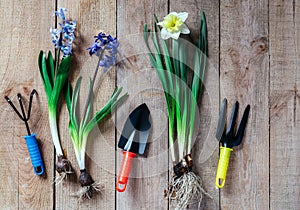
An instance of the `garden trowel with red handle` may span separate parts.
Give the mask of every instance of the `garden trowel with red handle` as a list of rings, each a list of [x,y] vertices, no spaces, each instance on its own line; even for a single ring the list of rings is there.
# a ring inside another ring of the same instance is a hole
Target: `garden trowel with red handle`
[[[136,109],[132,111],[125,123],[118,145],[119,148],[123,149],[123,158],[120,170],[118,176],[117,181],[116,188],[118,192],[124,192],[126,188],[133,158],[138,155],[143,155],[145,151],[151,127],[150,119],[150,112],[146,104],[144,103],[139,105]]]

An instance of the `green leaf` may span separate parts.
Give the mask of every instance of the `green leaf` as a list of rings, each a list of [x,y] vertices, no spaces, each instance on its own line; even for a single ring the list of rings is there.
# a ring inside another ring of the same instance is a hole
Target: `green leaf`
[[[144,29],[144,40],[149,51],[149,54],[150,60],[153,66],[156,70],[164,90],[165,98],[167,105],[167,109],[169,118],[169,122],[173,122],[168,125],[173,128],[175,113],[175,101],[173,96],[170,96],[170,91],[169,91],[165,73],[162,60],[161,58],[161,54],[157,36],[157,32],[154,31],[151,35],[151,40],[153,41],[155,53],[153,54],[149,46],[149,35],[148,28],[147,24],[145,24]],[[172,129],[171,128],[172,131],[169,132],[171,132],[174,130]]]
[[[178,59],[179,61],[179,55],[178,50],[179,52],[179,47],[178,40],[172,39],[172,54],[173,60],[174,70],[174,74],[175,72],[176,76],[179,76],[179,64]]]
[[[128,95],[127,93],[123,95],[118,99],[119,96],[122,91],[122,87],[118,89],[115,89],[115,91],[108,102],[107,102],[105,106],[97,112],[87,124],[85,129],[85,133],[89,133],[99,122],[114,110],[116,106],[120,104]]]
[[[86,112],[84,115],[84,118],[82,122],[81,126],[85,127],[86,123],[87,124],[91,114],[93,101],[93,87],[91,78],[89,79],[88,88],[88,95],[90,98],[89,97],[88,102]]]
[[[45,81],[43,73],[42,65],[43,61],[43,53],[44,55],[43,51],[40,51],[38,58],[38,63],[40,74],[44,88],[46,92],[46,94],[47,94]]]
[[[68,80],[66,85],[65,92],[65,97],[67,108],[70,116],[71,118],[71,116],[72,110],[71,112],[72,107],[71,109],[72,103],[72,89],[71,85],[69,81]]]
[[[167,74],[168,76],[168,82],[167,81],[166,75],[164,70],[164,66],[162,58],[162,54],[159,46],[157,29],[159,31],[159,27],[155,27],[156,30],[151,34],[151,39],[154,45],[154,49],[155,51],[153,54],[149,46],[149,35],[148,28],[147,24],[145,24],[144,29],[144,40],[149,51],[149,55],[152,65],[156,70],[159,78],[163,87],[166,101],[168,114],[169,124],[169,128],[170,136],[174,136],[173,135],[174,130],[173,130],[175,122],[174,120],[175,116],[175,109],[176,103],[174,97],[175,99],[173,88],[173,83],[168,85],[168,83],[169,82],[172,82],[172,78],[171,80],[169,79],[173,76],[171,74]],[[165,60],[167,60],[168,64],[168,69],[169,69],[168,73],[172,72],[171,68],[172,64],[171,63],[169,54],[166,45],[164,49],[167,54]],[[158,20],[157,17],[154,15],[157,24]],[[171,94],[171,90],[173,91],[173,95]],[[173,141],[171,141],[171,144],[173,144]],[[172,139],[171,137],[170,140]]]
[[[128,97],[128,95],[127,93],[123,95],[118,99],[119,96],[122,91],[123,88],[121,86],[112,96],[110,100],[103,109],[102,114],[101,111],[98,113],[96,113],[96,120],[98,124],[104,117],[105,117],[114,110],[116,106],[117,106],[121,103],[122,103],[124,99]]]
[[[156,15],[157,14],[154,14],[154,18],[156,23],[158,23],[158,19]]]
[[[178,81],[178,80],[175,76],[175,75],[179,76],[179,71],[178,64],[176,67],[176,63],[173,67],[171,62],[170,53],[168,47],[165,40],[162,40],[160,41],[163,53],[164,63],[166,67],[167,72],[166,70],[167,77],[166,86],[168,85],[168,95],[165,95],[168,108],[168,115],[172,124],[175,124],[174,118],[176,117],[175,113],[179,111],[180,110],[179,106],[180,102],[180,98],[178,94],[176,93],[179,93],[180,89],[179,85],[174,85],[174,81],[175,83],[179,83],[182,81]],[[157,48],[159,51],[159,43],[157,39],[157,33],[160,33],[160,30],[157,24],[158,20],[156,16],[155,17],[155,21],[156,31],[158,31],[159,32],[155,32],[156,38]],[[158,53],[161,54],[161,52]],[[175,89],[176,91],[173,90]]]
[[[169,112],[171,108],[171,104],[169,94],[170,96],[170,92],[168,88],[168,84],[166,78],[164,69],[163,64],[161,57],[161,53],[159,45],[157,36],[157,32],[153,32],[152,40],[154,44],[155,50],[156,65],[156,69],[165,93],[165,95],[168,111]]]
[[[79,77],[76,82],[76,83],[73,94],[72,95],[71,107],[70,112],[71,110],[70,117],[70,118],[75,129],[78,131],[78,126],[77,111],[76,113],[77,109],[78,99],[81,85],[82,77]]]
[[[68,88],[66,96],[66,101],[68,108],[70,119],[68,129],[75,148],[77,151],[78,153],[81,149],[81,141],[80,132],[78,126],[77,111],[76,113],[78,102],[78,100],[80,89],[82,78],[83,77],[79,77],[76,82],[74,90],[71,98],[71,86],[69,82],[68,83]]]
[[[186,64],[187,62],[187,55],[186,48],[182,40],[179,40],[179,58],[180,74],[181,84],[179,85],[183,86],[180,88],[180,98],[184,100],[185,103],[188,99],[189,91],[189,86],[188,84],[189,82],[187,78],[188,78],[188,69]],[[183,110],[184,108],[185,112],[189,112],[188,111],[189,106],[185,106],[183,103],[179,103],[183,105]],[[185,118],[183,123],[186,124],[187,124],[187,119],[189,118]]]
[[[201,82],[199,90],[199,94],[200,93],[202,92],[205,75],[206,70],[206,66],[208,49],[207,32],[207,26],[206,21],[205,14],[202,10],[201,16],[200,25],[199,42],[201,42],[199,48],[202,53],[201,54],[201,58],[202,62],[201,65],[202,71],[201,78]]]
[[[41,50],[38,59],[38,64],[39,68],[43,83],[44,87],[48,100],[51,96],[52,92],[52,87],[48,74],[46,59],[45,55],[46,54],[42,51]]]
[[[201,56],[199,51],[198,50],[195,52],[194,61],[194,72],[192,84],[192,94],[195,99],[196,102],[199,94],[199,91],[201,80],[200,81],[201,69]]]
[[[68,73],[70,68],[71,63],[71,59],[70,56],[68,56],[63,59],[58,67],[53,89],[53,92],[51,96],[51,103],[53,104],[57,104],[58,102],[59,97],[63,87],[68,77]]]
[[[79,136],[78,131],[75,127],[73,123],[72,125],[72,123],[70,120],[68,127],[69,132],[71,137],[71,139],[73,142],[74,146],[77,151],[80,151],[81,147],[80,139]]]
[[[69,122],[68,129],[72,140],[74,145],[74,148],[78,154],[81,149],[81,142],[80,133],[78,127],[78,122],[77,115],[76,111],[78,103],[78,98],[80,90],[81,83],[82,77],[79,77],[76,82],[76,84],[73,92],[71,95],[71,86],[69,82],[67,82],[67,89],[65,97],[66,98],[66,102],[68,109],[70,119]]]
[[[163,52],[163,56],[166,67],[166,69],[170,72],[172,72],[172,65],[170,57],[170,54],[165,40],[161,40],[161,45]],[[156,29],[160,34],[160,30],[157,24],[155,24]]]
[[[97,124],[98,123],[109,113],[112,108],[112,104],[113,104],[115,100],[117,100],[118,97],[122,90],[122,89],[123,88],[117,89],[115,93],[111,96],[110,100],[107,102],[105,106],[94,115],[93,120],[95,120]]]
[[[186,65],[187,61],[187,55],[186,48],[183,42],[181,40],[179,43],[179,53],[180,69],[180,77],[183,82],[187,83],[187,78],[188,70]]]
[[[47,64],[47,70],[49,79],[52,87],[53,87],[55,78],[55,70],[53,58],[51,51],[49,51],[48,54],[48,56],[46,60]]]
[[[192,148],[191,147],[192,142],[192,138],[194,127],[195,114],[197,105],[197,100],[199,96],[202,92],[206,69],[207,53],[208,46],[207,37],[207,28],[205,15],[203,11],[202,10],[199,26],[199,34],[198,45],[199,51],[196,51],[194,58],[194,70],[195,72],[193,77],[192,88],[191,103],[191,108],[190,123],[190,127],[188,143],[188,149]]]
[[[163,67],[163,63],[161,58],[161,54],[159,46],[157,37],[157,33],[155,32],[153,32],[152,37],[151,35],[154,45],[155,49],[155,53],[156,67],[158,70],[162,70],[164,69]],[[163,85],[167,86],[166,85],[166,83],[165,81]]]
[[[174,74],[172,65],[169,51],[165,40],[161,40],[161,45],[163,53],[164,63],[166,67],[168,80],[169,84],[169,88],[168,93],[172,96],[174,97],[173,78],[173,74]],[[155,25],[156,31],[158,31],[160,34],[160,30],[157,24],[157,17],[155,16],[156,17],[156,21]],[[156,36],[157,49],[159,50],[159,44]],[[157,33],[158,32],[155,32],[155,36]],[[159,54],[160,55],[161,55],[160,51]],[[175,70],[176,72],[176,69]]]
[[[199,32],[198,47],[206,56],[207,54],[207,27],[205,14],[202,10],[201,15],[199,26]]]
[[[201,91],[202,93],[203,84],[205,76],[206,66],[206,59],[208,46],[207,45],[207,28],[205,15],[203,11],[202,10],[199,26],[199,32],[198,47],[200,51],[201,52],[197,51],[195,54],[194,59],[194,71],[195,71],[192,84],[192,92],[195,99],[196,101]]]

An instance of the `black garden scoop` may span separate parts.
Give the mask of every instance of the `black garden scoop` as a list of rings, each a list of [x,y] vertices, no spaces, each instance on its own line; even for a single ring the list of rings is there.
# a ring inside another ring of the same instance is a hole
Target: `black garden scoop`
[[[235,132],[235,124],[238,112],[239,106],[239,102],[238,104],[237,100],[232,109],[232,112],[228,127],[225,134],[226,121],[227,105],[227,101],[225,98],[222,103],[220,113],[218,125],[216,133],[216,138],[221,142],[222,146],[220,146],[220,155],[217,172],[216,179],[216,187],[223,188],[225,184],[226,176],[227,171],[231,152],[233,147],[239,145],[242,141],[248,118],[250,110],[250,105],[247,105],[244,112],[239,126],[236,135]]]
[[[22,97],[20,93],[17,94],[18,99],[21,110],[21,113],[19,112],[12,102],[8,96],[5,96],[6,101],[10,104],[13,109],[22,121],[24,121],[27,131],[28,135],[22,137],[25,139],[30,156],[34,171],[35,174],[40,176],[40,175],[44,174],[45,170],[44,171],[44,166],[41,154],[38,145],[36,138],[36,134],[35,133],[31,134],[29,127],[28,122],[30,118],[32,103],[33,98],[34,94],[38,94],[37,93],[35,89],[33,89],[30,95],[29,105],[28,109],[27,116],[26,116],[22,100]]]
[[[121,167],[118,176],[116,189],[120,192],[124,192],[127,184],[133,158],[137,155],[143,155],[145,151],[151,127],[151,124],[149,120],[150,115],[150,111],[145,103],[139,105],[136,109],[132,111],[125,123],[118,145],[119,148],[123,149],[123,158]]]

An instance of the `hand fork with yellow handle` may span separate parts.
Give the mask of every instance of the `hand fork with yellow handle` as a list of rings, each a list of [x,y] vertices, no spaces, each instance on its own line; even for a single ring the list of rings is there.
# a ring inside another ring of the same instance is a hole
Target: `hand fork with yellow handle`
[[[220,111],[220,115],[217,128],[216,134],[216,138],[221,142],[220,151],[220,155],[217,172],[216,177],[216,187],[223,188],[225,184],[226,177],[230,156],[234,146],[238,146],[242,141],[250,109],[250,105],[247,105],[244,112],[238,129],[235,136],[235,124],[238,112],[239,107],[239,103],[237,102],[233,105],[230,121],[227,129],[225,133],[226,122],[227,104],[227,99],[225,98],[222,103]]]

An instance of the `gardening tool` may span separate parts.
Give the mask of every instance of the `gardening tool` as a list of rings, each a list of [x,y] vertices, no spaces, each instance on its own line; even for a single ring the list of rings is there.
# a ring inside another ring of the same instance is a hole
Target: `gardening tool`
[[[231,152],[233,151],[232,147],[240,145],[243,137],[250,110],[250,104],[245,108],[238,130],[235,136],[235,124],[238,112],[239,107],[239,103],[237,101],[233,106],[230,120],[229,125],[225,134],[226,121],[227,105],[227,101],[226,97],[223,101],[221,106],[219,119],[217,128],[216,135],[217,140],[221,142],[223,146],[220,146],[220,155],[217,172],[216,179],[216,187],[223,188],[225,184],[226,176],[227,171]]]
[[[148,137],[150,132],[151,126],[149,119],[150,115],[150,112],[145,102],[137,107],[134,111],[132,111],[125,123],[118,145],[119,148],[123,149],[123,158],[122,162],[117,181],[116,189],[120,192],[124,192],[126,188],[131,167],[132,159],[138,155],[143,155],[145,151]]]
[[[22,114],[20,114],[20,113],[14,105],[8,96],[5,96],[6,101],[10,104],[13,109],[20,118],[21,120],[25,122],[25,124],[27,131],[28,135],[22,137],[25,139],[30,156],[34,171],[35,174],[40,176],[40,175],[44,174],[44,166],[41,154],[38,145],[36,138],[36,134],[35,133],[31,134],[28,123],[30,116],[32,104],[32,102],[34,94],[38,94],[37,93],[35,89],[33,89],[30,95],[29,105],[27,115],[27,117],[25,113],[21,95],[19,92],[17,95],[21,110]]]

